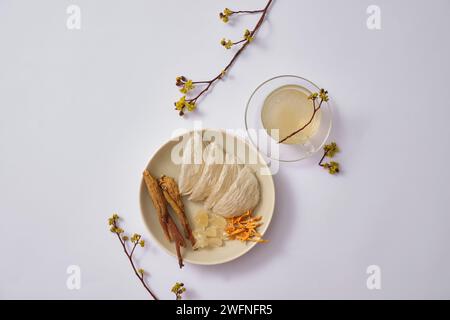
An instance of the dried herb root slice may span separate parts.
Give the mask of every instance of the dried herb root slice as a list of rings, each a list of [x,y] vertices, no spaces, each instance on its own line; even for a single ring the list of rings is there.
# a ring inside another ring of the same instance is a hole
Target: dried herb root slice
[[[176,225],[171,217],[169,215],[168,222],[168,228],[171,235],[175,242],[176,251],[177,253],[178,261],[180,268],[181,269],[184,265],[180,247],[185,247],[186,245],[183,237],[179,231]]]
[[[172,241],[171,235],[170,235],[167,224],[168,214],[166,201],[158,184],[155,178],[152,177],[148,170],[145,170],[143,173],[144,181],[146,185],[148,192],[159,219],[160,224],[166,237],[170,241]]]
[[[169,204],[173,210],[175,212],[183,227],[185,235],[186,238],[190,240],[191,244],[193,245],[195,244],[195,240],[192,234],[192,232],[189,223],[185,214],[184,210],[179,207],[177,203],[172,197],[167,190],[163,190],[163,194],[166,200]]]

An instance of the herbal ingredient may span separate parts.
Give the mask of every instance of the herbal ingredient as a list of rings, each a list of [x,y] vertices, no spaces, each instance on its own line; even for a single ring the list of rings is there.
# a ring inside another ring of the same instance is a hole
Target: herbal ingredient
[[[224,231],[227,224],[225,218],[214,214],[210,214],[204,210],[200,210],[194,217],[194,222],[195,226],[194,235],[196,239],[196,244],[194,247],[195,250],[199,249],[220,247],[223,245],[224,235]]]
[[[175,243],[179,266],[181,269],[184,265],[180,247],[187,247],[183,237],[171,216],[169,214],[167,208],[167,203],[160,186],[155,178],[146,170],[145,170],[143,174],[145,183],[151,199],[154,206],[158,215],[160,224],[168,240]]]
[[[201,141],[203,137],[194,135],[186,138],[188,140],[183,149],[183,158],[178,180],[183,196],[189,196],[189,200],[199,202],[203,202],[205,209],[210,210],[214,213],[225,217],[229,217],[239,215],[243,212],[254,209],[260,201],[261,194],[260,189],[259,182],[253,170],[248,166],[244,166],[240,165],[234,156],[225,152],[221,146],[214,142],[205,146]],[[204,160],[197,164],[192,161],[196,154],[200,154]],[[232,160],[224,164],[224,159]]]
[[[263,216],[257,216],[253,217],[251,211],[248,211],[243,214],[237,217],[227,218],[227,226],[225,230],[230,240],[238,240],[244,242],[254,242],[263,243],[268,241],[263,239],[262,240],[262,235],[256,229],[263,224],[261,221]]]
[[[186,239],[190,240],[192,246],[196,245],[195,244],[195,239],[192,233],[187,216],[186,217],[184,206],[179,190],[178,186],[176,182],[173,178],[166,176],[162,176],[158,181],[161,188],[164,196],[167,202],[171,207],[177,216],[184,230]]]

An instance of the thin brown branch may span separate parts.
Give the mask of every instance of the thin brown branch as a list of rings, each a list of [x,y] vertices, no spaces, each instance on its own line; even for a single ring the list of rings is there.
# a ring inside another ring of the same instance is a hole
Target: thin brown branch
[[[260,13],[264,12],[264,9],[260,9],[262,10],[246,10],[232,11],[232,14],[253,14]]]
[[[225,75],[245,49],[250,43],[260,28],[267,14],[271,4],[272,4],[273,0],[269,0],[264,8],[265,9],[251,11],[251,10],[236,11],[232,13],[262,13],[255,27],[250,33],[249,39],[240,40],[232,45],[237,45],[242,43],[242,45],[230,61],[220,73],[212,79],[208,81],[201,81],[193,82],[193,84],[204,84],[207,86],[202,90],[194,97],[186,100],[186,102],[195,104],[198,100],[201,97],[209,91],[213,85]],[[184,108],[181,108],[180,112],[180,115],[184,115]]]
[[[325,151],[324,154],[320,160],[318,164],[319,166],[324,167],[323,162],[324,160],[327,156],[329,151]]]
[[[135,250],[138,243],[137,241],[135,242],[130,254],[131,258],[133,255]]]
[[[134,271],[134,272],[144,287],[152,297],[154,300],[158,300],[158,299],[148,286],[146,282],[145,283],[144,275],[139,273],[137,269],[133,260],[133,254],[135,249],[138,244],[138,241],[134,243],[131,253],[129,253],[126,247],[125,241],[121,238],[120,233],[116,232],[115,232],[123,248],[124,252],[128,259]],[[114,221],[113,225],[116,229],[117,227],[116,221]]]
[[[320,110],[323,103],[323,98],[320,102],[319,106],[316,109],[315,104],[315,100],[313,100],[313,105],[314,111],[309,121],[303,126],[301,128],[290,134],[289,135],[278,142],[280,144],[284,142],[302,131],[305,129],[313,122],[314,118],[319,110]]]
[[[247,39],[243,39],[239,41],[233,43],[233,47],[235,45],[237,45],[244,42],[249,41]]]
[[[211,81],[194,81],[191,83],[196,84],[207,84]]]

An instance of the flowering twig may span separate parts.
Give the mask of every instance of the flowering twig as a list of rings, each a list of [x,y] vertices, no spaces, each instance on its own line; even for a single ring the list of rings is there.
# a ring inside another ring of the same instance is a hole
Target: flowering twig
[[[198,100],[218,81],[222,79],[248,45],[253,41],[256,34],[260,28],[267,14],[269,8],[273,1],[274,0],[269,0],[263,10],[253,10],[233,11],[227,8],[219,14],[220,19],[226,23],[232,15],[245,14],[262,14],[253,30],[246,29],[244,33],[243,39],[234,42],[226,39],[222,39],[221,43],[226,49],[230,49],[234,46],[241,45],[231,60],[219,74],[210,80],[202,81],[193,81],[184,76],[177,77],[176,82],[176,86],[180,87],[180,91],[184,94],[175,104],[175,108],[181,117],[185,114],[186,110],[190,112],[196,109]],[[204,86],[197,95],[189,98],[186,96],[191,90],[195,89],[197,85]]]
[[[172,286],[171,292],[173,292],[175,294],[176,298],[176,300],[182,300],[182,296],[186,290],[183,283],[178,282],[177,281],[173,287]]]
[[[120,218],[117,214],[113,214],[113,216],[108,219],[108,223],[110,227],[110,231],[115,234],[116,234],[121,244],[125,254],[129,260],[135,274],[138,278],[144,287],[154,300],[158,300],[157,296],[153,293],[147,284],[145,280],[145,270],[141,268],[138,269],[133,259],[133,255],[137,246],[144,247],[146,242],[143,240],[141,235],[135,233],[129,238],[128,236],[124,235],[125,231],[117,225]],[[176,295],[177,300],[181,300],[183,294],[186,290],[183,283],[177,283],[172,287],[172,290]],[[127,242],[129,241],[133,244],[131,247],[131,252],[127,247]]]
[[[219,13],[219,16],[222,21],[226,23],[229,21],[229,17],[236,14],[253,14],[260,13],[264,12],[264,9],[258,10],[247,10],[233,11],[227,8],[225,8],[223,12]]]
[[[133,260],[133,255],[137,246],[144,247],[146,242],[142,239],[140,234],[135,234],[130,238],[122,233],[125,231],[118,226],[119,216],[115,214],[107,220],[110,226],[110,231],[116,234],[123,248],[124,252],[129,260],[134,272],[144,287],[152,297],[155,300],[159,300],[156,296],[151,290],[147,284],[145,280],[145,273],[144,269],[140,268],[138,269],[135,264]],[[132,244],[131,251],[128,250],[126,243],[130,240]]]
[[[323,167],[323,168],[327,169],[330,174],[334,175],[340,172],[340,166],[338,162],[332,161],[328,163],[323,163],[326,157],[331,158],[333,158],[337,152],[338,153],[340,151],[339,148],[335,142],[331,142],[333,143],[324,146],[324,154],[319,162],[319,166]]]
[[[282,139],[278,142],[280,144],[284,142],[297,134],[302,131],[306,128],[313,122],[314,118],[319,110],[321,109],[323,102],[327,102],[329,100],[328,93],[329,92],[324,89],[320,89],[320,93],[313,93],[307,98],[312,101],[314,110],[312,115],[309,121],[299,129],[290,134],[286,137]],[[319,103],[317,107],[316,105],[316,101],[319,97],[320,98],[320,102]]]

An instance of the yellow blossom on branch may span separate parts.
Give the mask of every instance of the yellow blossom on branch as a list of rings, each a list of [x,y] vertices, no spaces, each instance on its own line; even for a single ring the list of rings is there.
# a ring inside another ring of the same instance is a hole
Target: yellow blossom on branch
[[[190,91],[194,89],[195,87],[192,80],[189,80],[185,82],[183,86],[180,90],[181,93],[186,94]]]
[[[182,96],[175,104],[176,110],[182,111],[185,107],[186,103],[186,96]]]
[[[176,77],[176,85],[183,95],[179,100],[174,103],[175,107],[180,116],[184,116],[187,111],[195,111],[199,102],[206,93],[213,88],[214,84],[224,78],[224,76],[235,63],[237,59],[254,38],[258,31],[261,27],[266,17],[273,0],[266,0],[266,4],[263,9],[255,10],[233,10],[226,8],[218,14],[221,20],[226,23],[228,22],[231,16],[254,14],[259,15],[259,18],[254,28],[245,30],[242,39],[235,41],[225,38],[220,39],[220,43],[224,48],[229,49],[239,46],[234,55],[220,73],[208,80],[198,81],[199,80],[193,81],[183,76]],[[191,92],[198,88],[201,88],[194,94]]]
[[[250,30],[246,29],[244,33],[244,39],[248,41],[249,42],[251,42],[255,39],[252,36],[252,32],[251,34]]]
[[[221,45],[227,49],[231,49],[233,45],[233,42],[231,40],[223,38],[221,41]]]
[[[229,21],[229,17],[234,13],[233,11],[227,8],[225,8],[222,13],[221,11],[219,14],[220,19],[225,23],[227,23]]]

